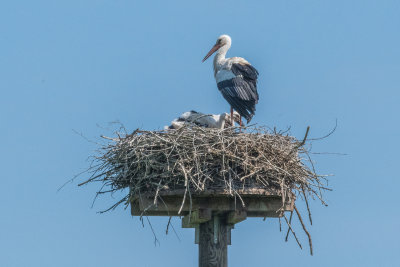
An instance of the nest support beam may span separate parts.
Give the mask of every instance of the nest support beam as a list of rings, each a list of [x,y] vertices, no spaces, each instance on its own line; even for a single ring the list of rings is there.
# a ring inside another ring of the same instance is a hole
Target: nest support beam
[[[131,214],[134,216],[180,216],[191,215],[190,222],[197,221],[196,215],[201,221],[203,216],[211,216],[203,213],[209,209],[213,212],[228,213],[232,211],[238,211],[242,210],[246,212],[247,217],[281,217],[280,211],[283,207],[283,211],[292,211],[295,198],[288,199],[283,206],[282,197],[277,195],[263,196],[242,195],[241,200],[225,195],[195,196],[193,195],[183,203],[183,196],[161,196],[157,203],[153,195],[147,196],[144,195],[131,201]],[[231,220],[238,220],[239,214],[231,214]]]
[[[233,225],[228,224],[225,216],[213,215],[211,220],[199,224],[196,228],[196,237],[198,238],[199,250],[199,267],[209,267],[213,266],[217,267],[227,267],[227,246],[231,244],[231,230],[233,227]]]
[[[216,266],[227,267],[227,246],[231,244],[231,231],[234,227],[234,224],[238,223],[246,219],[247,217],[246,211],[242,210],[237,210],[225,213],[216,212],[212,213],[211,209],[198,209],[182,218],[182,228],[195,228],[195,243],[199,245],[199,267],[206,267]]]

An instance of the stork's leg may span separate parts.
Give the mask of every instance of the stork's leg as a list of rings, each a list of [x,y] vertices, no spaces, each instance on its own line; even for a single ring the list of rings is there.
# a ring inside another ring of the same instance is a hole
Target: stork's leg
[[[243,116],[239,115],[239,127],[240,127],[239,131],[241,134],[242,130],[242,117]]]
[[[231,118],[231,126],[233,127],[234,126],[233,113],[233,107],[231,106],[230,114]]]

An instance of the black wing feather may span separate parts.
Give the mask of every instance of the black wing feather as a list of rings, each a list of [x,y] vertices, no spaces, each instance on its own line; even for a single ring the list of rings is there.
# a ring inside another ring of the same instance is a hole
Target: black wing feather
[[[231,71],[237,76],[242,76],[245,81],[249,84],[251,88],[249,88],[252,92],[254,97],[254,101],[255,99],[257,104],[258,103],[259,97],[257,89],[257,79],[259,74],[257,70],[252,66],[247,64],[243,64],[235,63],[237,64],[232,64]]]
[[[241,75],[246,79],[250,80],[254,80],[256,82],[257,79],[259,74],[257,70],[252,66],[247,64],[243,64],[235,63],[237,64],[232,64],[232,68],[231,69],[232,71],[236,76]]]
[[[232,79],[222,81],[217,84],[218,87],[223,96],[232,107],[234,109],[249,122],[255,113],[255,105],[258,103],[259,97],[257,90],[257,84],[258,72],[255,68],[250,65],[232,64],[231,68],[232,72],[236,77]]]

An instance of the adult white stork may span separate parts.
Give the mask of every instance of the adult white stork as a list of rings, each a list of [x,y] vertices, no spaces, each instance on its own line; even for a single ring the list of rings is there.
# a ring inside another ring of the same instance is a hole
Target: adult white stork
[[[216,43],[204,58],[203,62],[215,52],[217,52],[214,58],[214,75],[217,83],[217,87],[231,107],[231,115],[235,109],[240,115],[240,126],[242,115],[249,123],[255,113],[255,105],[258,103],[259,97],[257,90],[257,85],[258,71],[247,61],[243,58],[239,57],[225,58],[227,52],[231,46],[231,38],[227,35],[222,35],[218,38]]]

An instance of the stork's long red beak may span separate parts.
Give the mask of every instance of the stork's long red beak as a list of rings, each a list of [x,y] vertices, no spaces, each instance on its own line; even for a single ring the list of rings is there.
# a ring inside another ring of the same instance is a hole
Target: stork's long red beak
[[[202,61],[203,62],[208,59],[211,55],[221,47],[221,45],[217,44],[216,43],[204,58]]]

